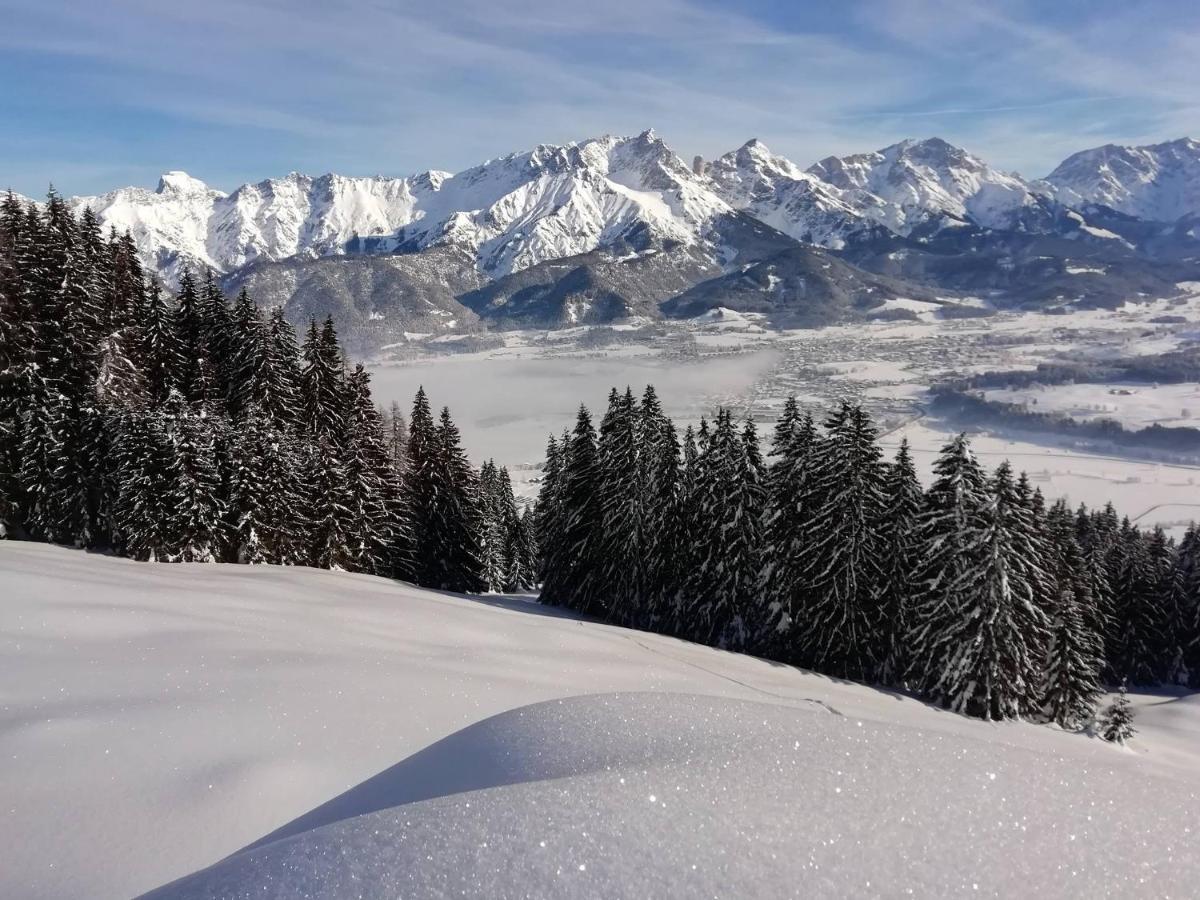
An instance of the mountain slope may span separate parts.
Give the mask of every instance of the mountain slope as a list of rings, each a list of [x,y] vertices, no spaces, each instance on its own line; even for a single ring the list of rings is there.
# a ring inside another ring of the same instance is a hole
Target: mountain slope
[[[404,340],[405,333],[471,332],[480,325],[478,316],[457,298],[478,289],[488,282],[474,267],[471,255],[457,247],[434,247],[420,254],[306,259],[301,258],[251,264],[224,280],[224,290],[232,295],[245,288],[261,307],[283,306],[290,321],[303,325],[311,318],[333,317],[348,354],[368,355],[386,343]]]
[[[844,197],[841,190],[802,170],[786,158],[773,154],[758,139],[752,141],[712,162],[705,170],[724,200],[783,233],[803,242],[828,247],[842,247],[848,234],[866,227],[870,222],[866,214]]]
[[[981,893],[1138,892],[1137,878],[1152,879],[1164,894],[1186,895],[1200,872],[1187,819],[1197,807],[1200,713],[1195,697],[1136,697],[1139,732],[1128,751],[1040,725],[974,722],[893,694],[679,641],[586,621],[520,599],[457,597],[367,576],[293,568],[144,564],[45,545],[0,544],[0,641],[6,641],[0,791],[5,799],[0,895],[25,898],[133,896],[226,858],[216,869],[167,889],[164,896],[427,896],[432,894],[637,896],[775,896],[805,882],[839,895],[911,886],[918,895],[972,893],[968,872]]]
[[[165,174],[156,191],[128,187],[99,197],[72,198],[73,207],[93,206],[105,227],[132,231],[151,266],[171,279],[185,266],[210,268],[228,274],[252,262],[359,252],[421,251],[431,246],[450,245],[473,254],[475,267],[489,276],[501,276],[547,260],[584,253],[620,242],[677,243],[708,246],[715,258],[726,251],[717,226],[732,210],[650,130],[632,138],[607,137],[561,146],[546,146],[493,160],[460,173],[430,172],[406,178],[290,175],[243,186],[227,196],[180,172]]]
[[[1100,204],[1126,214],[1153,221],[1173,222],[1185,216],[1200,214],[1200,140],[1182,139],[1146,146],[1119,146],[1110,144],[1073,154],[1061,163],[1045,180],[1056,192],[1060,200],[1069,205]]]
[[[807,172],[835,187],[863,216],[902,235],[938,219],[948,225],[967,220],[992,229],[1021,228],[1032,214],[1037,219],[1045,200],[1019,176],[1001,172],[971,154],[937,137],[918,141],[905,140],[876,152],[827,158],[810,167]]]

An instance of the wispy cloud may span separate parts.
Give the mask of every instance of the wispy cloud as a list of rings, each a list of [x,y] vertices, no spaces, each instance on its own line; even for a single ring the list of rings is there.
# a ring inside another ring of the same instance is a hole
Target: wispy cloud
[[[0,176],[31,192],[66,169],[72,181],[64,190],[93,191],[114,171],[147,183],[163,168],[183,167],[223,187],[293,169],[404,173],[431,167],[455,169],[536,143],[656,128],[683,152],[714,156],[756,135],[804,165],[824,155],[874,148],[911,134],[940,133],[1009,168],[1046,171],[1065,146],[1075,150],[1091,141],[1163,138],[1197,130],[1192,91],[1198,70],[1194,14],[1161,4],[1164,27],[1134,29],[1135,13],[1109,0],[1063,0],[1067,8],[1048,17],[1045,4],[1012,0],[989,4],[938,0],[856,0],[818,12],[767,5],[757,12],[710,0],[448,0],[435,5],[407,0],[210,0],[204,4],[125,0],[86,5],[70,0],[0,0],[0,80],[23,87],[0,93],[0,115],[27,140],[0,144]]]

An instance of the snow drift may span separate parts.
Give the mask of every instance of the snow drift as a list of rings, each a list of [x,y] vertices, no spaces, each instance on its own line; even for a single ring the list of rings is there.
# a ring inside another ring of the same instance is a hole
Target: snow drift
[[[1137,696],[1139,734],[1127,750],[1043,726],[973,722],[904,697],[678,641],[571,618],[523,599],[445,595],[366,576],[301,569],[143,564],[42,545],[0,542],[0,791],[7,813],[0,821],[0,895],[7,897],[124,897],[154,889],[164,897],[423,896],[648,896],[831,894],[1041,894],[1188,894],[1200,870],[1194,830],[1200,783],[1200,696]]]

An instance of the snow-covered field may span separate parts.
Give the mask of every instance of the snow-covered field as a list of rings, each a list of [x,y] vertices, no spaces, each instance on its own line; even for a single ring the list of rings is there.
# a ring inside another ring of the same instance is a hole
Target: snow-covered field
[[[571,425],[579,402],[587,402],[598,422],[609,387],[656,385],[667,412],[684,424],[725,405],[756,418],[765,437],[789,393],[820,416],[842,398],[865,403],[887,434],[883,444],[892,449],[903,435],[912,442],[921,477],[926,478],[937,450],[951,437],[951,426],[922,416],[926,385],[943,374],[1031,368],[1044,361],[1136,355],[1177,349],[1197,339],[1196,324],[1156,321],[1169,312],[1200,322],[1200,294],[1181,302],[1159,301],[1114,311],[1082,311],[1065,316],[1003,314],[986,319],[866,323],[812,330],[765,332],[753,320],[723,316],[672,327],[695,345],[696,354],[679,354],[678,342],[662,339],[590,351],[570,344],[587,331],[505,333],[505,347],[472,355],[422,358],[401,364],[376,365],[372,378],[377,398],[407,408],[418,385],[424,384],[435,404],[449,404],[476,462],[491,457],[510,468],[518,494],[535,496],[547,436]],[[1082,449],[1048,438],[985,434],[973,436],[974,447],[991,466],[1008,457],[1018,470],[1025,470],[1050,499],[1065,495],[1075,504],[1101,505],[1110,500],[1142,526],[1162,525],[1178,536],[1190,520],[1200,517],[1200,467],[1167,464]],[[1045,392],[1087,405],[1114,403],[1126,425],[1185,424],[1183,409],[1200,418],[1200,385],[1142,386],[1130,397],[1109,395],[1105,386],[1066,386]],[[1014,392],[1001,391],[1000,399],[1014,399]],[[1042,410],[1045,393],[1035,392]]]
[[[1113,383],[1109,384],[1068,384],[1005,390],[992,390],[985,392],[987,399],[1008,403],[1023,405],[1036,412],[1061,413],[1080,420],[1112,419],[1131,429],[1142,429],[1154,424],[1178,427],[1200,427],[1200,384],[1191,383],[1156,385],[1141,383]]]
[[[1200,695],[1137,696],[1137,738],[1125,749],[1039,725],[979,723],[927,707],[911,699],[673,640],[572,618],[517,598],[467,598],[424,591],[373,577],[297,569],[142,564],[42,545],[0,543],[0,791],[5,815],[0,823],[0,897],[128,897],[213,865],[156,897],[630,896],[964,896],[1188,896],[1200,879]]]

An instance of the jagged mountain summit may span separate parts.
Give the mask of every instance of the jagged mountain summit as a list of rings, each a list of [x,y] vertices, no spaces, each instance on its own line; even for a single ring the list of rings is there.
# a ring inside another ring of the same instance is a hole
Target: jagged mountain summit
[[[905,140],[875,152],[841,157],[828,157],[809,168],[806,173],[840,190],[842,198],[864,217],[903,236],[937,219],[948,225],[970,222],[992,229],[1019,229],[1026,225],[1030,213],[1041,213],[1048,200],[1018,175],[1002,172],[975,156],[937,137],[924,140]]]
[[[479,271],[494,278],[549,260],[584,253],[620,242],[710,244],[715,255],[722,253],[719,221],[733,210],[651,130],[632,138],[605,137],[561,146],[545,145],[490,161],[457,174],[433,171],[403,178],[353,178],[332,174],[317,177],[295,174],[242,186],[227,196],[180,172],[165,174],[156,191],[128,187],[97,197],[73,198],[73,207],[92,206],[104,224],[131,231],[141,246],[150,248],[148,261],[170,278],[183,266],[206,266],[227,274],[254,262],[361,252],[419,251],[436,245],[450,245],[472,251]]]
[[[434,170],[404,177],[288,174],[223,193],[180,171],[165,173],[154,190],[133,187],[69,201],[76,211],[91,205],[103,225],[133,233],[149,268],[173,287],[184,268],[215,270],[230,291],[245,286],[264,305],[284,305],[295,322],[332,313],[357,353],[415,334],[493,327],[599,324],[626,316],[684,315],[738,303],[786,322],[821,322],[867,314],[878,297],[985,295],[997,305],[1114,305],[1148,296],[1168,296],[1179,281],[1200,280],[1200,144],[1188,139],[1142,148],[1104,147],[1074,155],[1040,182],[1005,172],[939,138],[902,141],[874,152],[827,158],[805,169],[754,139],[713,161],[688,164],[652,130],[630,137],[607,136],[509,154],[456,173]],[[1075,272],[1105,272],[1084,282]]]
[[[674,243],[703,250],[716,264],[732,264],[741,249],[725,235],[734,212],[747,214],[795,240],[837,250],[868,229],[882,227],[902,236],[965,224],[991,229],[1041,232],[1055,230],[1063,208],[1101,204],[1140,218],[1169,221],[1200,210],[1200,143],[1186,139],[1144,148],[1103,147],[1072,156],[1042,182],[1001,171],[939,138],[903,141],[875,152],[823,159],[806,170],[754,139],[697,171],[651,130],[633,137],[603,137],[562,145],[543,145],[486,162],[456,174],[436,170],[405,177],[310,176],[297,173],[242,186],[227,195],[182,172],[166,172],[155,190],[132,187],[70,201],[76,209],[91,205],[104,225],[131,231],[151,266],[172,282],[182,267],[208,267],[226,275],[254,263],[358,253],[418,252],[432,246],[450,246],[469,252],[483,277],[501,277],[544,262],[626,244],[645,249]]]
[[[1055,191],[1060,200],[1069,205],[1099,204],[1142,219],[1173,222],[1183,217],[1200,214],[1200,142],[1190,138],[1181,139],[1142,147],[1107,145],[1073,154],[1061,163],[1045,180]]]
[[[871,217],[839,188],[800,168],[787,158],[774,154],[758,139],[752,139],[738,149],[722,156],[710,164],[706,170],[720,196],[732,206],[745,211],[778,230],[800,241],[830,248],[842,247],[849,236],[871,224]]]

